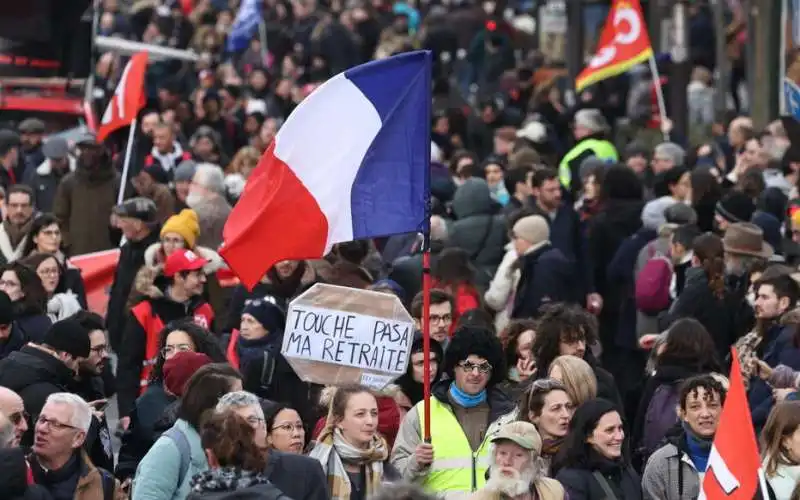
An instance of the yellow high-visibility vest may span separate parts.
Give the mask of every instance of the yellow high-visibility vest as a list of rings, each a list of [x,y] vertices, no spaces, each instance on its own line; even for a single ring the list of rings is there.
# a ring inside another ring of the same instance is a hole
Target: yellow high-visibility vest
[[[618,161],[618,154],[616,149],[612,143],[608,141],[599,139],[584,139],[574,146],[563,158],[559,165],[559,179],[562,186],[567,190],[571,189],[572,173],[570,169],[570,162],[588,150],[593,151],[595,156],[600,159],[607,162],[614,162]]]
[[[431,443],[434,448],[434,460],[422,485],[426,491],[438,493],[450,491],[473,492],[484,486],[490,457],[490,436],[488,430],[478,450],[473,452],[468,440],[452,409],[439,401],[436,397],[431,397]],[[420,430],[423,435],[425,426],[424,415],[424,402],[420,401],[416,406],[420,417]]]

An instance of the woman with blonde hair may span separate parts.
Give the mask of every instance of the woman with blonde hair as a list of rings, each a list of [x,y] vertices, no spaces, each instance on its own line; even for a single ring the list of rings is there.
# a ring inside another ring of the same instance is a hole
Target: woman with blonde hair
[[[588,363],[582,359],[571,355],[563,355],[556,358],[550,365],[548,376],[553,379],[561,382],[564,386],[574,406],[577,407],[586,401],[597,397],[597,380],[592,369]]]
[[[777,499],[790,498],[800,479],[800,401],[786,401],[776,405],[770,414],[761,434],[763,461],[762,465],[764,469],[768,485]]]
[[[332,398],[325,427],[319,437],[317,443],[309,456],[319,461],[327,477],[331,500],[363,500],[375,494],[386,480],[399,479],[400,475],[388,462],[390,450],[387,443],[378,433],[378,403],[371,390],[364,386],[352,385],[338,388]]]

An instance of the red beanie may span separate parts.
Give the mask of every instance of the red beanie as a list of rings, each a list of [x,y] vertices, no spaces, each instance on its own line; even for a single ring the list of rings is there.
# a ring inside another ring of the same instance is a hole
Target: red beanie
[[[177,353],[174,357],[167,360],[163,366],[163,373],[164,385],[167,391],[177,396],[181,396],[185,386],[190,377],[200,368],[205,365],[212,363],[211,358],[205,354],[187,351]]]

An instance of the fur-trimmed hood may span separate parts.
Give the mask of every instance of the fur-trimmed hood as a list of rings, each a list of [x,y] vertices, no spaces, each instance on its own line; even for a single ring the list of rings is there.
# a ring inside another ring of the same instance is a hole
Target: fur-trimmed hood
[[[36,169],[37,175],[42,176],[48,176],[52,174],[52,168],[51,163],[49,158],[46,158]],[[69,170],[70,172],[74,172],[77,167],[77,163],[75,158],[71,156],[68,156]]]
[[[227,269],[227,265],[219,254],[215,251],[207,247],[197,246],[193,250],[197,255],[209,261],[209,262],[204,268],[205,274],[212,274],[223,269]],[[160,257],[163,253],[161,251],[162,245],[159,241],[151,245],[146,249],[144,257],[144,264],[148,267],[154,267],[162,265],[164,263],[159,261]]]

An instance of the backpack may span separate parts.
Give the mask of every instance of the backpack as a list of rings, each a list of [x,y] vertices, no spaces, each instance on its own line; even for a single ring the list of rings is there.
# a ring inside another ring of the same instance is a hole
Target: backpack
[[[637,309],[648,314],[656,314],[668,308],[671,302],[670,291],[673,272],[672,261],[664,255],[657,255],[652,242],[648,247],[648,259],[635,279],[635,300]]]
[[[178,449],[180,456],[180,469],[176,492],[183,483],[189,471],[191,458],[191,450],[189,442],[185,434],[179,429],[173,426],[161,435],[172,440]]]
[[[674,427],[678,421],[677,411],[678,399],[678,383],[670,384],[661,384],[655,390],[646,410],[641,441],[638,447],[638,451],[643,458],[643,463],[658,448],[670,429]]]

